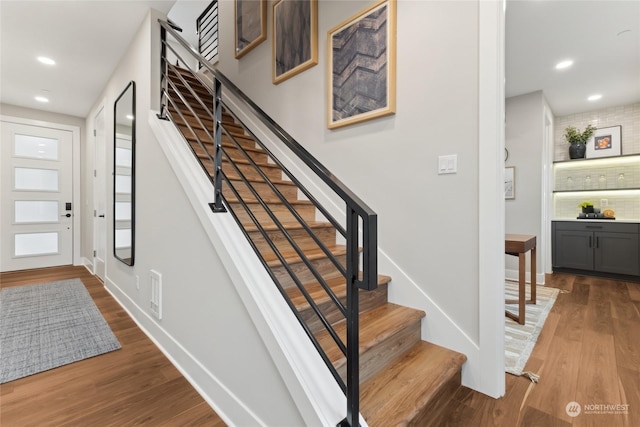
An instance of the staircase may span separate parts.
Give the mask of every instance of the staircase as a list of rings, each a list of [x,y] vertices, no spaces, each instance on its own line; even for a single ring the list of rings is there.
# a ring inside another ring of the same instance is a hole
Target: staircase
[[[285,178],[281,167],[271,161],[268,153],[261,148],[229,111],[223,111],[223,128],[229,133],[222,136],[223,157],[222,170],[224,174],[223,193],[227,205],[266,267],[281,285],[283,293],[344,381],[346,377],[346,358],[336,341],[309,302],[310,297],[342,342],[346,342],[345,320],[332,297],[322,286],[328,286],[344,306],[346,301],[345,266],[346,246],[337,243],[337,230],[335,225],[320,218],[313,203],[301,197],[302,192],[295,183]],[[379,274],[377,289],[370,291],[360,290],[360,344],[360,411],[370,426],[430,425],[460,385],[461,368],[466,356],[421,340],[421,324],[425,312],[387,302],[387,290],[392,278]],[[210,115],[213,103],[211,92],[188,70],[169,65],[169,115],[199,160],[206,173],[213,178],[213,122]],[[284,230],[279,229],[272,215],[282,223]],[[293,209],[288,208],[281,197],[285,199]],[[302,257],[296,246],[307,256]],[[262,204],[268,205],[271,215]]]

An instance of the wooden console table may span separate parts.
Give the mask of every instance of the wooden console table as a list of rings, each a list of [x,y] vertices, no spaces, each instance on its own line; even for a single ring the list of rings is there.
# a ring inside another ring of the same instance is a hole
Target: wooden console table
[[[505,254],[519,257],[519,294],[517,300],[506,300],[505,303],[510,304],[518,303],[519,309],[519,313],[517,316],[505,310],[506,316],[521,324],[525,324],[525,304],[536,304],[536,235],[505,234]],[[526,268],[525,259],[525,254],[530,250],[531,272],[531,295],[529,300],[526,300],[525,277]]]

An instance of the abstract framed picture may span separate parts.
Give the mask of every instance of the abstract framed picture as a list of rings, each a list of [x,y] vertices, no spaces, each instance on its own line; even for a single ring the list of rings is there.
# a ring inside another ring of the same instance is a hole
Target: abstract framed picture
[[[622,154],[621,145],[621,125],[602,128],[598,128],[591,139],[586,143],[586,158],[594,158],[620,156]]]
[[[267,7],[266,0],[234,0],[234,13],[235,25],[234,29],[235,39],[235,58],[239,59],[266,39],[267,35]]]
[[[396,13],[396,0],[381,0],[328,31],[328,127],[332,129],[395,113]]]
[[[506,167],[504,175],[505,193],[505,199],[515,199],[515,167]]]
[[[273,5],[273,40],[272,44],[273,64],[273,83],[278,84],[311,67],[318,63],[317,10],[317,0],[278,0]]]

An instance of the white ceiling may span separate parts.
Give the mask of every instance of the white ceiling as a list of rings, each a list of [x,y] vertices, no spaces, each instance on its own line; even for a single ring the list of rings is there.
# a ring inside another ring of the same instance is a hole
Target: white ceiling
[[[506,19],[506,97],[543,90],[546,98],[555,115],[559,116],[609,107],[625,105],[640,101],[640,0],[615,1],[611,0],[591,1],[563,0],[507,0]],[[566,59],[573,59],[573,67],[560,71],[555,69],[555,64]],[[595,93],[602,94],[602,99],[595,102],[587,101],[587,97]]]
[[[56,112],[81,117],[85,117],[103,89],[150,8],[166,13],[176,1],[153,1],[131,0],[105,1],[52,1],[0,0],[0,102],[30,108]],[[56,61],[56,66],[46,66],[35,60],[40,55],[50,57]],[[49,98],[51,102],[44,104],[35,101],[34,97],[39,95]]]
[[[563,115],[640,101],[640,0],[611,0],[589,1],[567,0],[508,0],[506,38],[506,95],[510,97],[542,89],[555,115]],[[150,7],[167,13],[175,1],[120,0],[116,1],[51,1],[0,0],[0,102],[31,108],[85,117],[101,92]],[[573,67],[562,72],[555,71],[554,64],[567,57],[575,60]],[[58,64],[49,68],[36,61],[38,55],[51,56]],[[600,92],[604,97],[598,102],[586,102],[587,96]],[[41,104],[33,99],[37,94],[50,98],[49,104]]]

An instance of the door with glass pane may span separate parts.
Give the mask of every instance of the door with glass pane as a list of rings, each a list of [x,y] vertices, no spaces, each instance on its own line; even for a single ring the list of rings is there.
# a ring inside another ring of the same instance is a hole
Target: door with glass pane
[[[72,205],[72,132],[44,127],[4,122],[0,122],[1,150],[0,170],[1,212],[0,227],[2,236],[0,246],[0,272],[73,264],[73,212],[76,207]]]

